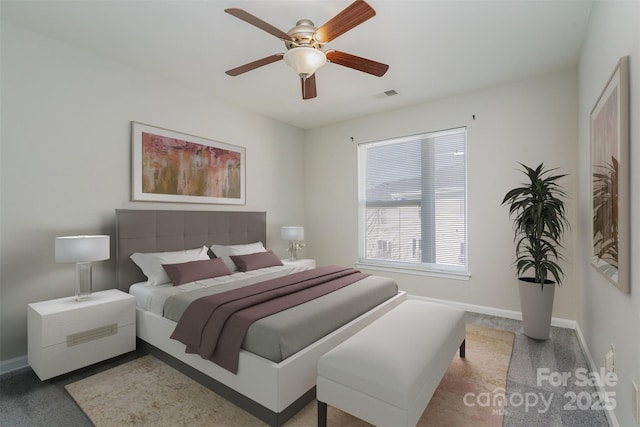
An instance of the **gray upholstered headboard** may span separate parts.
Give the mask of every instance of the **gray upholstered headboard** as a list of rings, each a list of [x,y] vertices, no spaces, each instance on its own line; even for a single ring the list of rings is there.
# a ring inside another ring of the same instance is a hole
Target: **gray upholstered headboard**
[[[266,212],[199,211],[131,210],[116,209],[116,277],[118,289],[128,292],[130,284],[146,280],[145,276],[129,258],[134,252],[157,252],[174,251],[218,244],[226,245],[233,244],[243,244],[261,241],[266,245]]]

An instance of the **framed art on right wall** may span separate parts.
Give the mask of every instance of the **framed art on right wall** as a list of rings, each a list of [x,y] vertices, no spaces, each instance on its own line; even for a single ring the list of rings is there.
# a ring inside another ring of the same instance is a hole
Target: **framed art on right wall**
[[[592,248],[591,264],[613,284],[625,293],[630,291],[630,258],[629,157],[629,83],[628,56],[620,59],[590,114],[591,163]]]

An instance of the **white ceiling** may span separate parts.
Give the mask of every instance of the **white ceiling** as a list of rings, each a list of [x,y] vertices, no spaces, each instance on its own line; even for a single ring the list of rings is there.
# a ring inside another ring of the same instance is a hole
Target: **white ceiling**
[[[241,8],[286,32],[301,18],[309,18],[319,27],[350,4],[352,0],[154,1],[99,1],[94,0],[14,1],[2,0],[1,11],[3,19],[198,91],[303,129],[308,129],[372,113],[389,110],[523,79],[576,65],[592,7],[592,0],[505,0],[497,1],[475,0],[369,0],[377,15],[331,42],[327,47],[389,64],[391,68],[382,79],[334,64],[327,64],[316,72],[318,97],[302,101],[299,79],[282,60],[236,77],[227,76],[223,71],[284,50],[284,44],[275,37],[224,12],[227,7]],[[380,94],[393,89],[399,94],[388,98]]]

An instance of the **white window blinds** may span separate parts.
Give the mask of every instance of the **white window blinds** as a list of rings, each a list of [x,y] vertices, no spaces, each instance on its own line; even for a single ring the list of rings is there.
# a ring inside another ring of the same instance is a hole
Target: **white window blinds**
[[[360,262],[456,273],[467,273],[466,186],[466,127],[359,145],[360,251]]]

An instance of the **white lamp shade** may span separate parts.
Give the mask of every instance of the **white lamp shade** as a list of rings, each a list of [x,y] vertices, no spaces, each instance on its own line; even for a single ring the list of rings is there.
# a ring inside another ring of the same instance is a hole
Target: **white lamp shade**
[[[309,76],[315,73],[316,70],[326,63],[326,55],[318,49],[307,47],[297,47],[289,50],[285,53],[284,58],[285,63],[295,70],[298,75],[305,76]]]
[[[101,261],[109,259],[110,255],[110,240],[108,235],[93,235],[91,236],[67,236],[55,238],[55,261],[59,263],[71,263]]]
[[[299,241],[304,240],[304,227],[296,226],[286,226],[281,228],[281,236],[282,240],[291,241]]]

